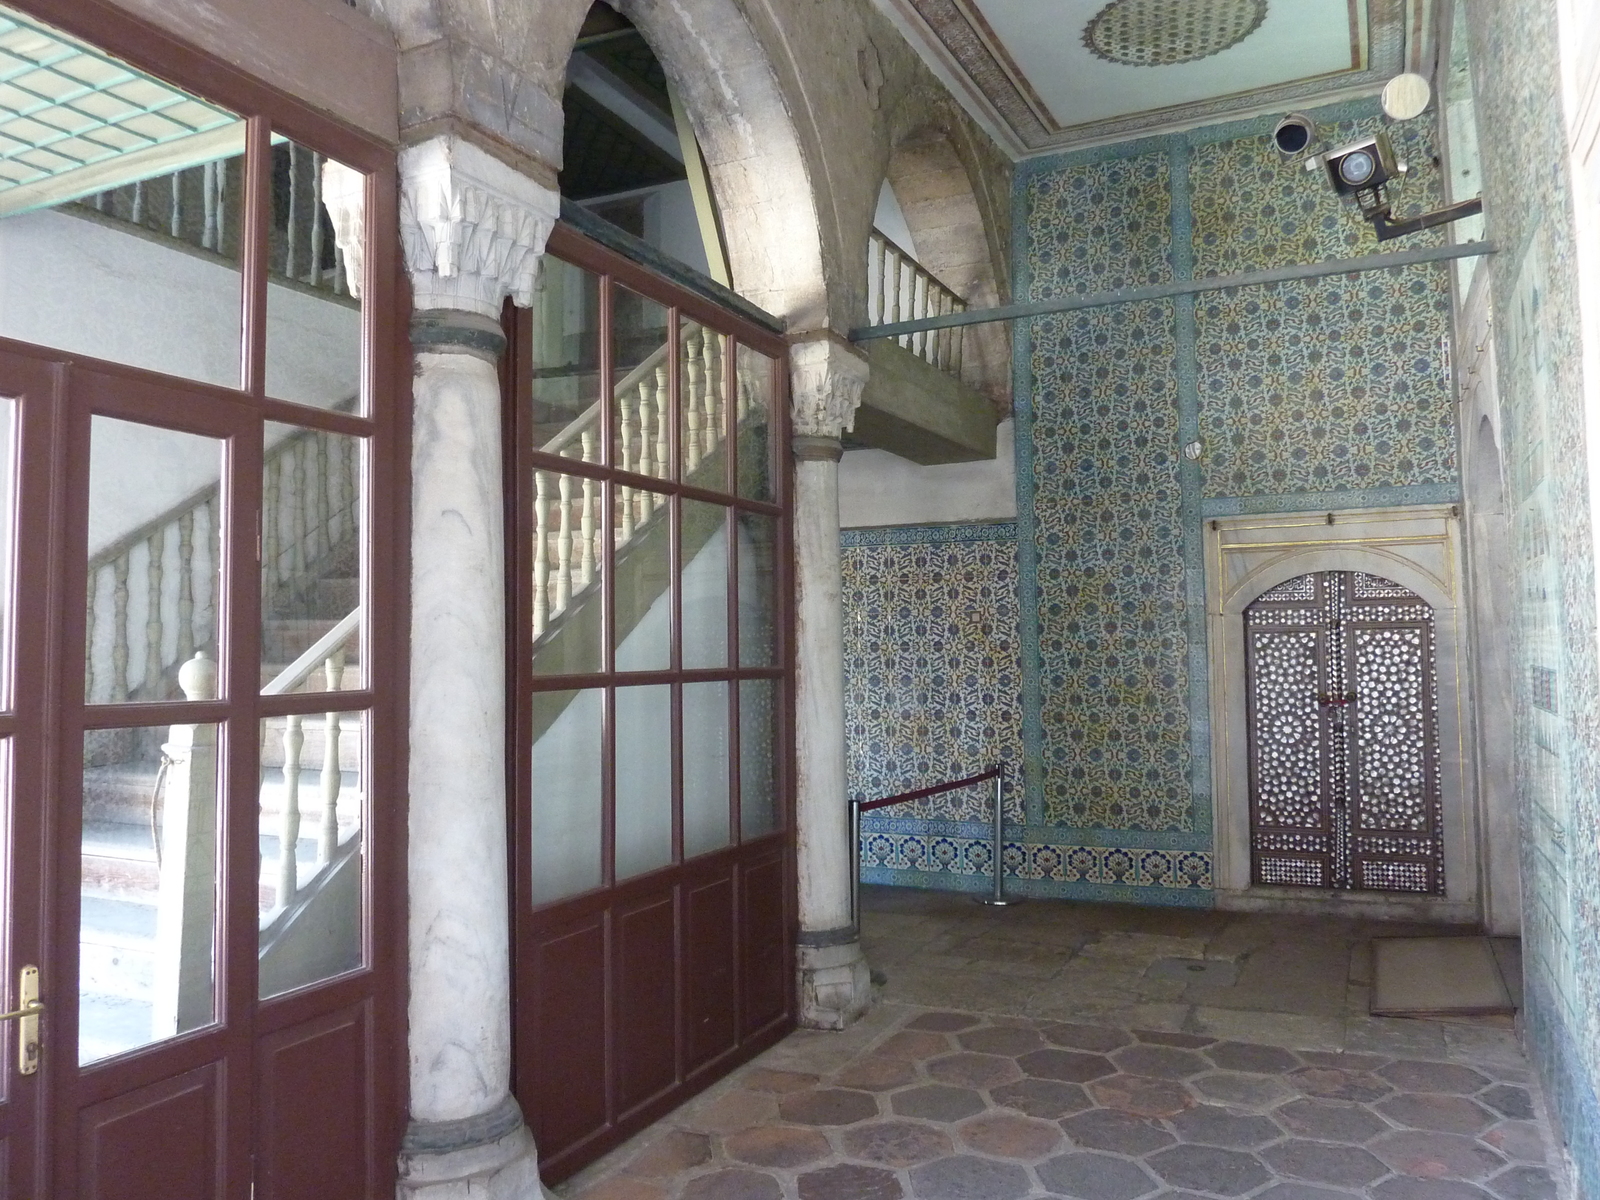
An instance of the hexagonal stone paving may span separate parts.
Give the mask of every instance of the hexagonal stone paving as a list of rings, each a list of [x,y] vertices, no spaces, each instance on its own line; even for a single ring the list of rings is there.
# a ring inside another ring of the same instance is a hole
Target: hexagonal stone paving
[[[1039,1178],[1053,1193],[1079,1200],[1135,1200],[1158,1189],[1159,1183],[1138,1164],[1102,1153],[1085,1151],[1061,1155],[1036,1167]]]
[[[881,1121],[851,1127],[841,1134],[841,1143],[846,1155],[892,1167],[904,1168],[949,1155],[953,1152],[952,1140],[944,1131],[924,1123],[908,1121]]]
[[[1217,1067],[1232,1071],[1266,1074],[1282,1074],[1295,1069],[1300,1065],[1300,1060],[1288,1051],[1275,1047],[1233,1042],[1221,1042],[1207,1048],[1204,1053]]]
[[[895,1114],[942,1122],[955,1122],[977,1114],[987,1107],[983,1097],[973,1090],[940,1084],[929,1084],[894,1093],[890,1096],[890,1104]]]
[[[1288,1080],[1309,1096],[1361,1102],[1375,1101],[1394,1090],[1386,1080],[1370,1072],[1333,1067],[1308,1066],[1290,1073]]]
[[[1189,1080],[1187,1085],[1204,1098],[1241,1106],[1264,1107],[1295,1093],[1282,1079],[1273,1076],[1240,1074],[1229,1072],[1213,1072]]]
[[[1271,1176],[1254,1155],[1240,1151],[1205,1146],[1179,1145],[1149,1156],[1147,1163],[1165,1182],[1175,1186],[1205,1191],[1224,1196],[1244,1195],[1270,1181]]]
[[[1408,1093],[1386,1098],[1373,1107],[1398,1124],[1410,1128],[1462,1134],[1475,1134],[1494,1122],[1495,1116],[1468,1097],[1435,1093]]]
[[[1105,1056],[1057,1048],[1045,1048],[1022,1054],[1015,1060],[1024,1073],[1035,1078],[1082,1083],[1116,1073],[1117,1068]]]
[[[978,1116],[958,1127],[958,1137],[966,1146],[983,1154],[1026,1161],[1038,1159],[1056,1151],[1062,1145],[1063,1137],[1060,1126],[1045,1121],[1009,1114],[1000,1113]]]
[[[961,1034],[957,1039],[964,1050],[982,1053],[1009,1056],[1021,1055],[1044,1046],[1046,1041],[1037,1030],[1018,1026],[997,1026]]]
[[[1026,1171],[1021,1166],[968,1155],[958,1155],[942,1159],[913,1168],[910,1173],[915,1194],[922,1200],[1019,1200],[1032,1190],[1032,1184]]]
[[[741,1131],[725,1138],[723,1144],[727,1156],[741,1162],[763,1167],[794,1168],[821,1160],[831,1154],[831,1147],[825,1137],[815,1129],[789,1126],[763,1126]]]
[[[1210,1068],[1210,1064],[1195,1051],[1161,1045],[1137,1045],[1117,1050],[1110,1057],[1122,1071],[1131,1074],[1170,1079],[1181,1079],[1202,1073]]]
[[[974,1014],[955,1012],[930,1012],[909,1020],[903,1028],[907,1029],[949,1033],[969,1029],[981,1023],[982,1019]]]
[[[1346,1187],[1361,1187],[1388,1173],[1383,1163],[1363,1148],[1301,1139],[1292,1139],[1264,1149],[1260,1156],[1279,1174],[1290,1178]]]
[[[889,1037],[875,1047],[873,1053],[881,1057],[894,1058],[910,1061],[918,1061],[948,1052],[951,1048],[949,1039],[941,1034],[921,1031],[902,1031]]]
[[[1513,1119],[1532,1120],[1536,1115],[1530,1094],[1526,1089],[1508,1084],[1499,1084],[1483,1091],[1478,1099],[1504,1117]]]
[[[1040,1026],[1040,1032],[1050,1043],[1066,1048],[1103,1053],[1131,1044],[1133,1039],[1129,1033],[1111,1028],[1064,1023],[1048,1023]]]
[[[885,1091],[911,1084],[917,1077],[915,1067],[912,1062],[873,1055],[857,1060],[838,1072],[832,1080],[840,1086],[870,1091]]]
[[[1090,1108],[1093,1104],[1084,1088],[1077,1084],[1054,1080],[1024,1079],[1017,1082],[992,1089],[989,1093],[995,1104],[1015,1109],[1031,1116],[1049,1119],[1055,1119]]]
[[[1289,1132],[1320,1140],[1361,1143],[1387,1130],[1389,1126],[1364,1107],[1346,1103],[1318,1100],[1302,1099],[1280,1106],[1272,1115]]]
[[[1527,1166],[1515,1166],[1488,1179],[1486,1186],[1503,1200],[1557,1200],[1558,1190],[1555,1181],[1546,1169]]]
[[[1134,1115],[1152,1117],[1170,1117],[1192,1106],[1195,1100],[1180,1082],[1131,1075],[1119,1074],[1106,1079],[1096,1080],[1088,1085],[1091,1093],[1101,1105]]]
[[[1394,1170],[1403,1174],[1434,1179],[1477,1180],[1491,1174],[1504,1164],[1504,1160],[1493,1151],[1470,1138],[1451,1134],[1414,1131],[1402,1131],[1383,1135],[1369,1143],[1370,1149]]]
[[[1282,1132],[1271,1120],[1263,1116],[1236,1113],[1220,1106],[1205,1105],[1194,1107],[1171,1118],[1173,1128],[1184,1141],[1227,1148],[1254,1149],[1281,1138]]]
[[[1375,1185],[1368,1193],[1372,1200],[1495,1200],[1490,1193],[1475,1185],[1453,1181],[1396,1176]]]
[[[783,1189],[775,1178],[764,1173],[738,1168],[730,1168],[700,1176],[690,1181],[682,1191],[683,1200],[782,1200]]]
[[[977,1089],[985,1089],[1016,1081],[1022,1078],[1023,1073],[1014,1059],[988,1054],[962,1052],[931,1060],[925,1066],[928,1076],[940,1082]]]
[[[849,1089],[826,1088],[784,1096],[779,1104],[779,1112],[785,1120],[803,1125],[835,1126],[852,1124],[878,1115],[878,1103],[874,1096],[868,1093]]]
[[[1172,1144],[1176,1139],[1155,1121],[1107,1109],[1095,1109],[1061,1121],[1060,1126],[1076,1146],[1137,1156]]]
[[[1410,1060],[1399,1060],[1378,1068],[1376,1072],[1402,1091],[1471,1094],[1491,1083],[1489,1079],[1472,1069],[1458,1064]]]
[[[797,1181],[800,1200],[900,1200],[905,1191],[896,1175],[888,1170],[854,1164],[841,1164],[801,1174]]]

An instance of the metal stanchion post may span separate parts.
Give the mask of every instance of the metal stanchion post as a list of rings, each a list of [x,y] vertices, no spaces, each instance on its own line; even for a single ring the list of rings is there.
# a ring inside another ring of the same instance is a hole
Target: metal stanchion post
[[[860,924],[860,904],[861,838],[861,801],[853,798],[850,802],[851,820],[851,920],[859,936]]]
[[[1004,814],[1003,793],[1004,775],[1003,766],[996,777],[994,792],[994,815],[992,861],[993,890],[990,896],[978,898],[979,902],[991,906],[1006,906],[1014,902],[1005,896],[1003,878]]]

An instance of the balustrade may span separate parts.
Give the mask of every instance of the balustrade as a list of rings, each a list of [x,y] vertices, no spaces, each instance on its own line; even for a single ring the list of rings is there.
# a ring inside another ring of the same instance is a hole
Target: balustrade
[[[890,324],[966,311],[966,302],[876,228],[869,234],[868,261],[868,324]],[[959,377],[962,369],[962,327],[900,335],[898,344],[942,371]]]
[[[541,637],[596,584],[603,553],[602,486],[590,477],[538,469],[535,473],[532,625],[535,638]],[[686,322],[679,338],[681,427],[679,452],[684,480],[690,481],[701,471],[720,471],[728,417],[724,364],[725,336]],[[672,394],[668,348],[664,344],[625,375],[612,389],[617,426],[616,465],[630,474],[661,480],[672,480]],[[612,529],[613,545],[619,555],[655,525],[668,500],[664,491],[618,483]],[[540,448],[544,454],[599,465],[601,401],[597,401]],[[736,417],[741,425],[753,409],[748,385],[742,380],[736,399]],[[707,486],[723,488],[720,477]]]

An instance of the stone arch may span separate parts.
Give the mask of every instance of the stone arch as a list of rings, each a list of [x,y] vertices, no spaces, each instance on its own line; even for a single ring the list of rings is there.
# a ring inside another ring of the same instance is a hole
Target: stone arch
[[[828,309],[822,241],[810,172],[771,63],[739,5],[732,0],[613,0],[613,6],[642,31],[678,93],[701,146],[718,204],[734,286],[742,296],[786,321],[790,329],[803,331],[826,325]]]
[[[977,174],[962,153],[953,122],[934,120],[917,125],[894,140],[884,174],[905,215],[921,264],[975,308],[995,307],[1008,292],[1003,243],[997,244],[997,224],[986,216],[974,181]],[[969,326],[964,333],[963,380],[990,399],[1001,416],[1009,414],[1011,402],[1011,352],[1009,323]]]

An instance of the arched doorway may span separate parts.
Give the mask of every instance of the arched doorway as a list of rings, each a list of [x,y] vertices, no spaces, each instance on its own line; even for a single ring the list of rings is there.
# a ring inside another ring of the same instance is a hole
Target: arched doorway
[[[1254,884],[1444,895],[1445,889],[1433,608],[1421,597],[1387,578],[1361,571],[1331,570],[1300,575],[1265,591],[1244,609],[1249,757],[1251,879]]]

